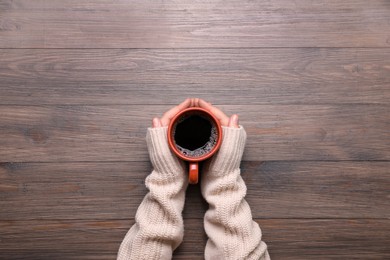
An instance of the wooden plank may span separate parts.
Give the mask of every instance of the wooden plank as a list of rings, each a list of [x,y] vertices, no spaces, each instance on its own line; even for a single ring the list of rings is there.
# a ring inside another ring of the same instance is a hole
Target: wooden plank
[[[0,169],[0,220],[57,219],[124,219],[134,217],[136,211],[147,191],[144,185],[144,179],[151,171],[151,165],[147,162],[85,163],[2,163]],[[388,202],[390,181],[389,176],[390,162],[350,162],[242,162],[242,174],[248,189],[246,198],[251,207],[253,216],[257,218],[390,218],[390,206]],[[201,196],[199,185],[190,185],[187,190],[186,206],[183,214],[185,218],[202,218],[208,206]]]
[[[0,48],[182,48],[227,47],[231,48],[254,47],[390,47],[390,26],[388,18],[390,7],[387,1],[373,0],[368,4],[365,0],[327,1],[326,4],[310,0],[294,1],[285,0],[269,1],[232,0],[228,1],[207,1],[197,0],[152,2],[146,1],[84,1],[70,0],[66,1],[56,0],[49,1],[41,0],[1,0],[0,5],[2,16],[0,27]]]
[[[306,219],[256,219],[262,228],[263,239],[268,245],[269,251],[272,259],[384,259],[390,258],[390,251],[388,245],[390,238],[389,220],[343,219],[336,220]],[[77,220],[73,221],[57,220],[33,220],[31,221],[1,221],[2,239],[0,246],[0,258],[5,259],[23,259],[114,259],[120,244],[127,231],[134,221],[120,220],[97,220],[83,221]],[[203,219],[186,219],[184,241],[174,253],[173,259],[203,259],[203,254],[206,241],[206,236],[203,230]]]
[[[149,105],[119,106],[0,106],[0,157],[2,162],[61,161],[147,161],[148,157],[145,142],[146,128],[150,126],[152,117],[160,115],[171,106]],[[255,161],[284,160],[386,160],[390,159],[389,126],[389,105],[253,105],[243,106],[227,105],[219,107],[228,114],[239,113],[241,124],[245,126],[248,136],[248,140],[244,160]]]
[[[56,50],[44,49],[33,50],[29,49],[0,50],[0,104],[40,105],[47,104],[57,105],[82,104],[143,104],[147,103],[162,104],[175,104],[180,100],[190,96],[197,96],[218,104],[317,104],[376,103],[388,104],[390,79],[390,49],[310,48],[297,49],[293,48],[269,48],[265,49],[224,49],[140,50],[136,49],[124,50],[77,49],[73,50],[63,49]]]

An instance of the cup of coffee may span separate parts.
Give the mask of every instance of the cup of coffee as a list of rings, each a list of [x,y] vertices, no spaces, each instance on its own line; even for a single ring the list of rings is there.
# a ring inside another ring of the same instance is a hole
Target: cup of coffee
[[[168,127],[168,142],[171,149],[179,158],[189,162],[189,183],[194,184],[198,183],[199,167],[199,162],[210,158],[220,148],[222,140],[222,129],[219,120],[213,115],[205,109],[197,107],[192,107],[181,111],[172,118]]]

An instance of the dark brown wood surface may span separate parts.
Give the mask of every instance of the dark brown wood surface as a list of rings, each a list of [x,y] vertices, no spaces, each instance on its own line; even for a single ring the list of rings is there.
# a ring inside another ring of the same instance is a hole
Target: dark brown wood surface
[[[14,220],[51,219],[90,219],[126,219],[132,217],[147,191],[143,183],[145,178],[152,170],[149,162],[75,162],[70,163],[3,163],[0,167],[1,181],[0,208],[9,210],[0,212],[0,219]],[[274,161],[264,162],[244,161],[242,165],[242,175],[248,187],[247,199],[252,208],[252,215],[257,218],[336,218],[340,216],[347,218],[390,218],[390,206],[387,195],[390,184],[388,177],[389,162],[365,162],[347,161],[343,162],[297,161]],[[199,186],[189,186],[184,214],[184,218],[203,218],[207,205],[200,193]],[[99,214],[93,214],[99,208]]]
[[[263,237],[268,243],[273,259],[387,259],[390,249],[383,244],[390,239],[390,229],[387,220],[357,219],[254,219],[262,226]],[[4,259],[115,259],[117,248],[129,228],[134,222],[133,220],[91,220],[55,220],[41,221],[37,220],[25,221],[0,221],[0,225],[2,232],[2,241],[0,248]],[[192,219],[185,219],[185,232],[184,241],[175,252],[174,259],[202,259],[207,237],[203,230],[203,219]],[[19,243],[23,244],[22,248]]]
[[[116,1],[70,0],[66,1],[58,0],[2,0],[0,5],[2,16],[0,27],[3,36],[0,47],[8,48],[167,48],[276,47],[390,47],[390,25],[389,21],[390,3],[386,0],[348,0],[342,1],[334,0],[323,2],[308,0],[295,1],[285,0],[263,1],[237,0],[217,1],[191,0],[130,2],[126,1]]]
[[[161,115],[161,111],[165,111],[171,106],[143,105],[73,106],[15,106],[0,106],[2,132],[0,157],[6,161],[21,162],[26,161],[30,162],[73,161],[143,161],[148,160],[147,150],[145,146],[145,133],[151,122],[151,118]],[[390,105],[357,104],[355,105],[225,105],[219,107],[229,114],[237,111],[240,115],[240,123],[245,126],[249,138],[243,160],[259,161],[272,160],[386,160],[390,159],[389,122]]]
[[[145,142],[145,133],[153,118],[187,97],[200,97],[212,102],[228,114],[237,113],[249,136],[241,168],[248,191],[246,197],[255,219],[260,225],[272,259],[390,259],[390,251],[390,20],[390,2],[385,0],[361,1],[290,1],[284,0],[252,1],[121,1],[0,0],[0,259],[115,259],[120,242],[134,221],[135,212],[147,191],[143,181],[151,170]],[[203,229],[203,216],[208,206],[202,197],[198,186],[189,186],[184,210],[185,236],[183,244],[175,251],[174,259],[202,259],[207,237]]]
[[[253,48],[247,49],[240,48],[234,49],[112,49],[103,51],[99,49],[0,49],[0,96],[8,97],[0,99],[0,104],[38,105],[89,104],[97,105],[144,104],[151,100],[157,104],[176,104],[180,100],[190,96],[198,96],[216,104],[384,104],[388,104],[387,92],[390,84],[390,50],[382,48]]]

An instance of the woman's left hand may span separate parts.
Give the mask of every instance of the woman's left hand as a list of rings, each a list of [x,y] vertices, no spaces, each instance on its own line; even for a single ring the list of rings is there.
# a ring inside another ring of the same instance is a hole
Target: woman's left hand
[[[199,106],[199,98],[188,98],[180,104],[172,108],[166,112],[164,114],[161,119],[157,117],[153,118],[152,123],[153,128],[160,127],[168,126],[170,121],[176,114],[185,109],[191,107],[195,107]]]

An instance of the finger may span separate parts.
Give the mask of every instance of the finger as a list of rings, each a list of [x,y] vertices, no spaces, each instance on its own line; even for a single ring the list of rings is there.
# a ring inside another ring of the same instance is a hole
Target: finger
[[[196,98],[191,98],[191,103],[190,107],[195,107],[196,105]]]
[[[238,115],[235,114],[230,117],[228,126],[231,127],[236,128],[240,127],[237,125],[239,124],[238,121]]]
[[[199,98],[195,98],[194,106],[197,107],[199,107],[199,101],[200,99]]]
[[[164,114],[162,118],[161,119],[162,126],[167,126],[169,123],[170,119],[171,119],[179,112],[184,109],[189,107],[191,103],[191,99],[188,98],[180,104],[172,108]]]
[[[211,112],[212,109],[213,111],[213,106],[209,103],[202,99],[200,99],[199,104],[200,107],[205,109]]]
[[[203,100],[200,100],[199,103],[200,107],[205,109],[212,113],[213,115],[217,117],[218,121],[219,119],[220,121],[223,126],[228,126],[229,121],[229,117],[225,114],[219,109],[215,107]]]
[[[200,99],[200,97],[198,101],[198,106],[201,107],[205,108],[204,106],[206,106],[212,107],[212,104],[211,103],[204,100],[205,99]]]
[[[152,124],[153,128],[160,127],[162,126],[161,123],[160,119],[156,117],[156,119],[155,117],[152,121]]]

